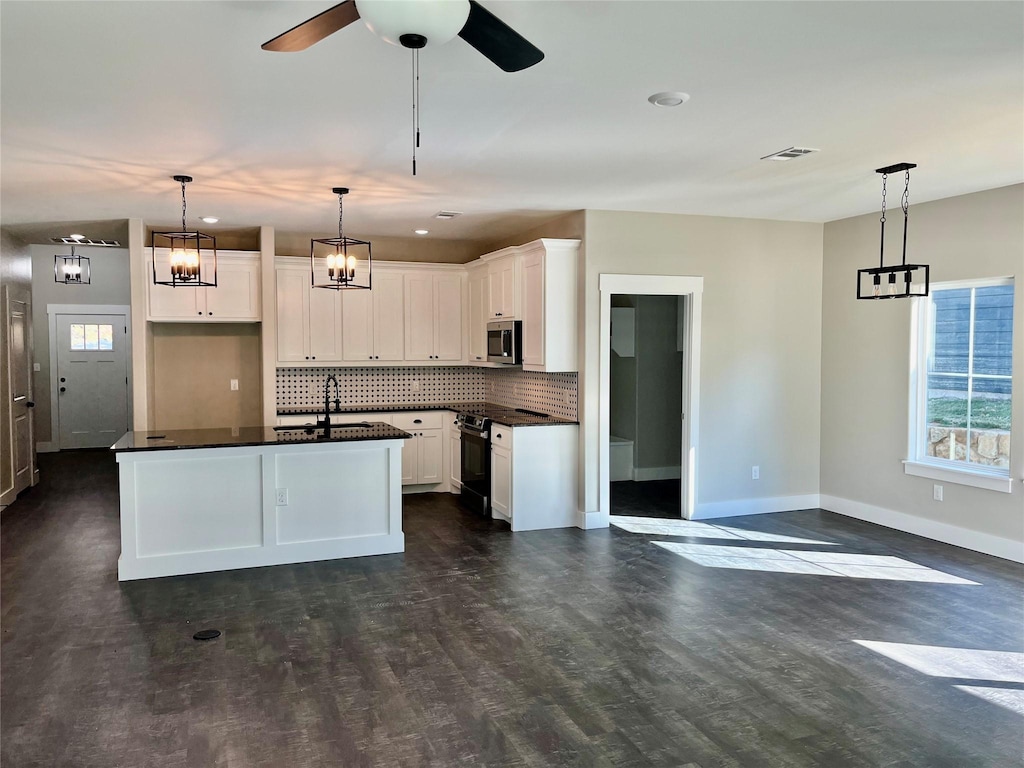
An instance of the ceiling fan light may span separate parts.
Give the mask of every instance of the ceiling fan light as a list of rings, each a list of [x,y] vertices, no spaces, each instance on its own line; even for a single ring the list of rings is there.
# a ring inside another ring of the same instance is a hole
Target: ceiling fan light
[[[393,45],[401,46],[400,36],[409,34],[422,35],[430,45],[444,44],[458,35],[466,23],[470,10],[469,0],[355,0],[360,17],[372,32]]]

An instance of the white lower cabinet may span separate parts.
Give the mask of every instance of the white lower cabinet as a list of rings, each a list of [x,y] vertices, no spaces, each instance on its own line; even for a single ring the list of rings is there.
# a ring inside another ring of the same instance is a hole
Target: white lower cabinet
[[[510,521],[513,531],[571,527],[576,524],[577,496],[578,425],[562,424],[511,428],[494,422],[491,429],[491,498],[492,514]]]
[[[445,478],[445,431],[444,424],[446,412],[440,411],[427,412],[404,412],[393,414],[392,419],[393,425],[413,435],[405,441],[403,449],[402,472],[402,485],[435,485],[443,482]]]
[[[454,494],[461,491],[461,433],[454,413],[449,413],[448,423],[449,422],[448,430],[449,480],[451,490]]]

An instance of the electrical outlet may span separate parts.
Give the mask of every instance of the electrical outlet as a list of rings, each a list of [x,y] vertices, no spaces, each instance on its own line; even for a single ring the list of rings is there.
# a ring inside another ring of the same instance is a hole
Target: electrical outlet
[[[421,381],[415,380],[410,382],[410,391],[416,393],[421,392]]]
[[[41,364],[39,363],[33,363],[33,371],[36,372],[41,372]]]
[[[753,480],[759,479],[759,465],[753,465],[751,475]]]
[[[286,506],[289,504],[288,495],[288,488],[277,488],[276,491],[276,502],[277,506]]]
[[[239,379],[230,379],[230,391],[239,391]]]
[[[943,486],[938,484],[933,484],[933,499],[936,501],[943,501]]]
[[[571,405],[571,394],[569,391],[565,391],[563,397],[564,397],[564,401],[566,405]]]

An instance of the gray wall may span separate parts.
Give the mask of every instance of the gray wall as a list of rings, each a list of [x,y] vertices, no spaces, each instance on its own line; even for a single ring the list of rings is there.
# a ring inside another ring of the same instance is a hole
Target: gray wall
[[[584,512],[598,511],[599,383],[601,333],[599,276],[603,273],[700,276],[704,277],[700,410],[700,439],[697,478],[697,504],[817,493],[819,486],[822,224],[647,213],[587,211],[581,299],[580,356],[581,429],[580,503]],[[761,480],[751,480],[750,467],[760,464]]]
[[[855,300],[855,270],[870,265],[877,259],[878,215],[874,213],[825,224],[822,327],[821,494],[1019,541],[1024,540],[1024,505],[1020,480],[1024,475],[1024,184],[910,206],[908,261],[930,264],[932,282],[1015,275],[1013,361],[1012,432],[1010,476],[1016,480],[1010,494],[944,482],[944,502],[932,500],[933,479],[905,475],[901,461],[907,456],[911,304],[903,301],[871,302]],[[903,227],[897,225],[886,245],[886,253],[898,254]]]
[[[35,361],[41,368],[35,375],[36,416],[35,437],[37,443],[57,442],[51,434],[51,417],[50,398],[51,394],[48,305],[130,305],[130,281],[128,248],[76,247],[76,254],[89,257],[92,274],[91,284],[78,286],[56,283],[54,279],[54,254],[70,254],[70,247],[57,245],[31,245],[33,278],[32,287],[34,300],[33,327],[35,350]]]

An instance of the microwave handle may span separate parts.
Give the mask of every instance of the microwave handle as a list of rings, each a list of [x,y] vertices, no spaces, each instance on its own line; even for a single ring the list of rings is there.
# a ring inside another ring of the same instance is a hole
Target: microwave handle
[[[502,353],[503,357],[510,358],[514,355],[513,345],[514,343],[513,334],[511,330],[506,330],[502,332]]]

